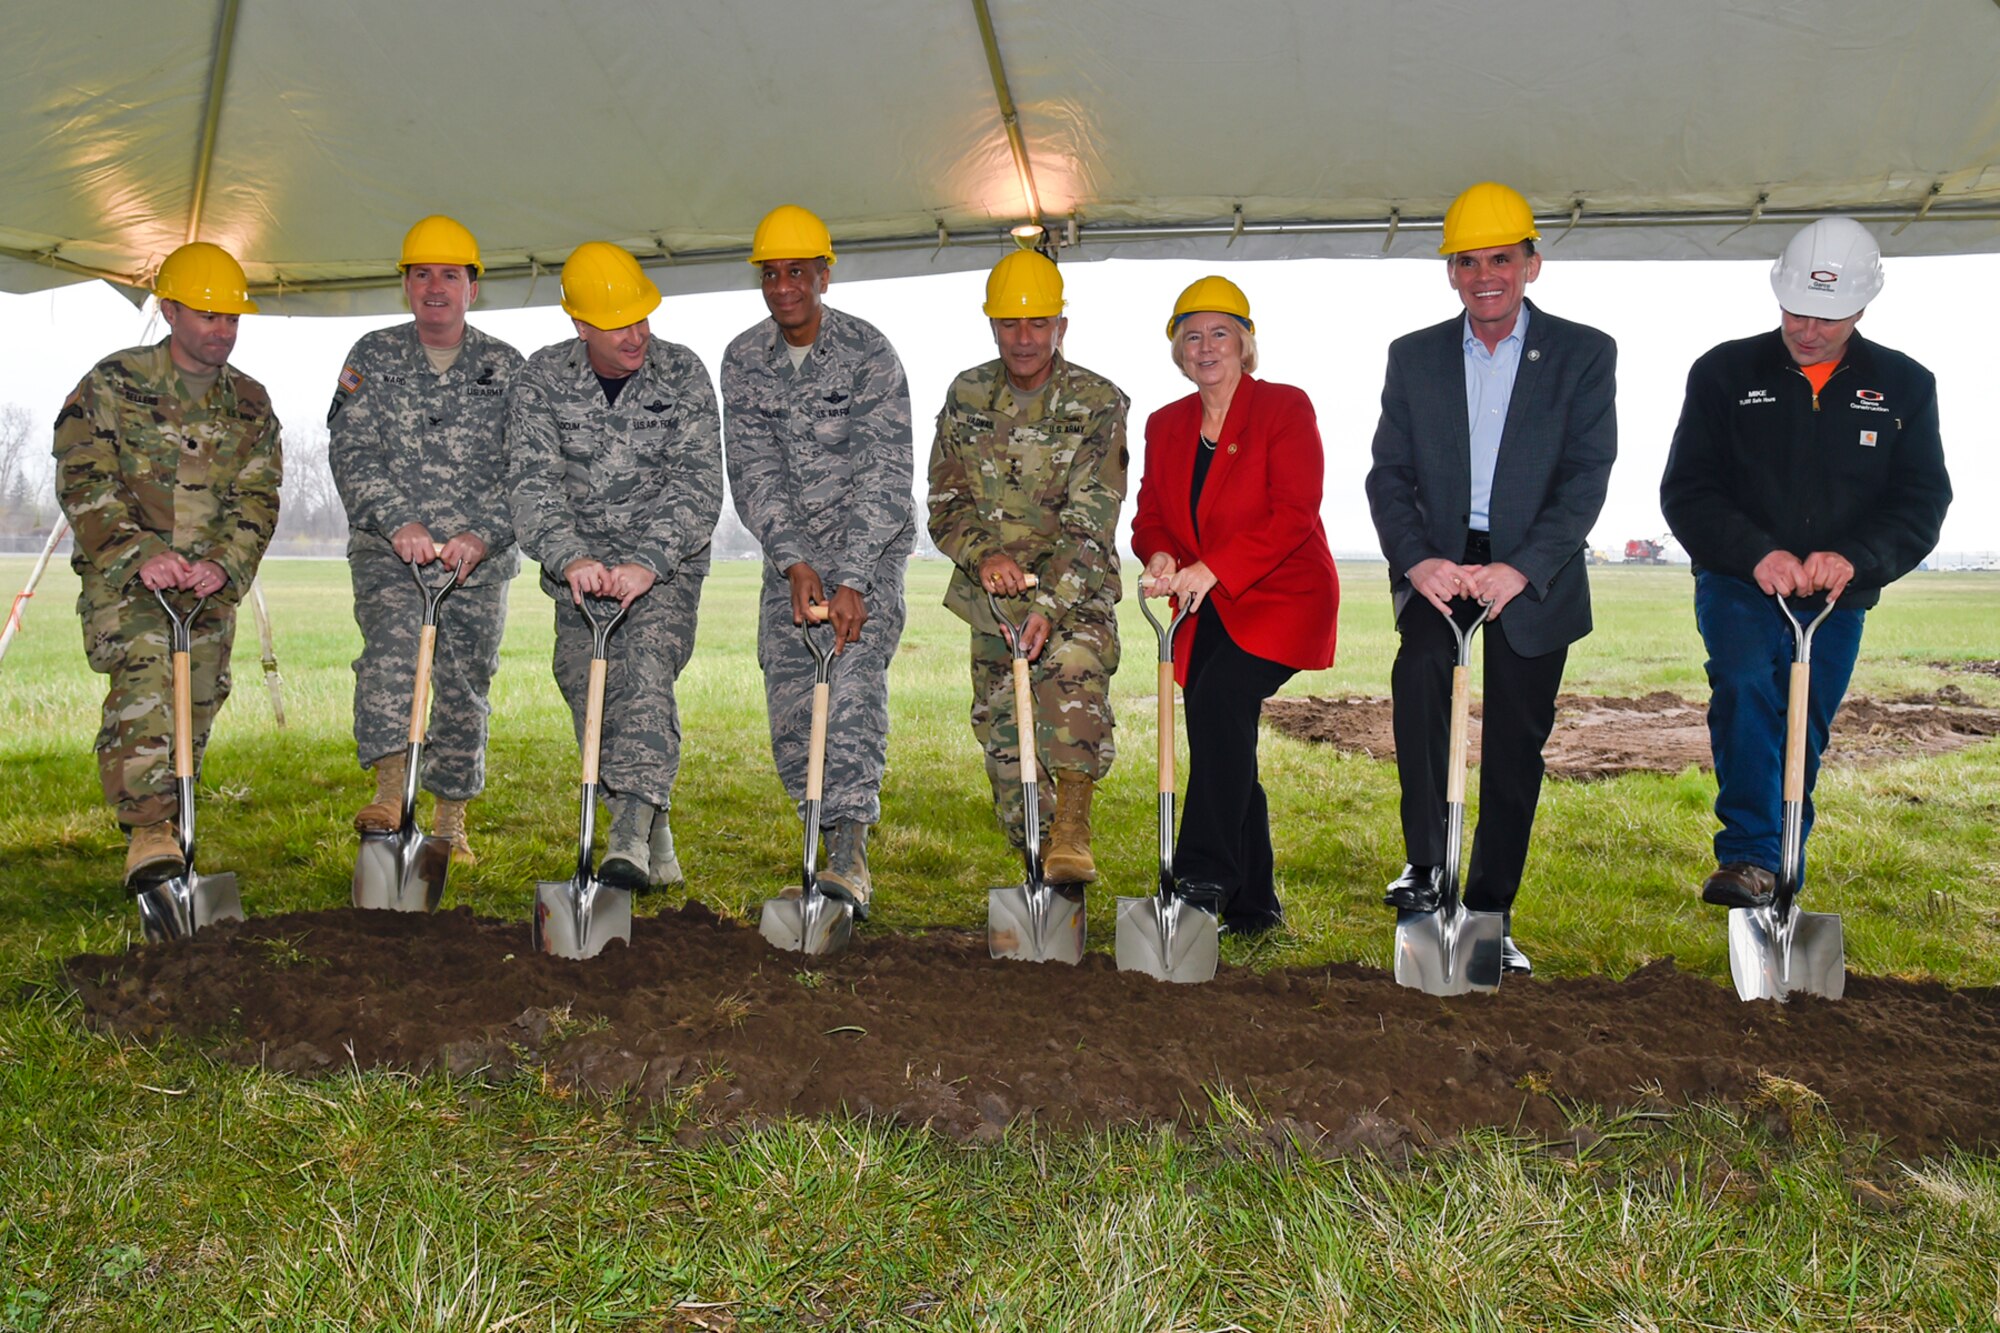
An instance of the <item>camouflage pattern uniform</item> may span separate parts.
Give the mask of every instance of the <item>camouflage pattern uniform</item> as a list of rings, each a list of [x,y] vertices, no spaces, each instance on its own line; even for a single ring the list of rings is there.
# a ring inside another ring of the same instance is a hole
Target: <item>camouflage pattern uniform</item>
[[[329,411],[330,462],[350,526],[348,549],[362,652],[355,662],[354,734],[362,767],[405,748],[423,603],[409,568],[389,543],[391,535],[409,522],[421,522],[439,543],[468,531],[486,543],[489,554],[441,606],[432,685],[434,699],[426,742],[424,786],[442,799],[466,801],[483,791],[489,684],[498,664],[509,586],[521,564],[505,485],[506,388],[524,361],[514,347],[467,325],[457,361],[442,376],[432,369],[412,322],[366,334],[347,355]],[[442,567],[434,563],[421,572],[442,583]]]
[[[1051,621],[1049,639],[1030,669],[1037,721],[1041,819],[1053,815],[1056,772],[1074,772],[1099,782],[1115,759],[1109,681],[1120,660],[1115,608],[1122,590],[1113,536],[1127,483],[1126,398],[1113,383],[1057,355],[1050,379],[1032,402],[1019,403],[999,359],[964,373],[952,384],[939,418],[929,468],[929,530],[954,565],[944,604],[971,626],[972,728],[983,746],[999,822],[1018,846],[1023,837],[1019,743],[1012,690],[1011,653],[976,578],[980,563],[991,554],[1006,553],[1040,582],[1026,597],[1001,604],[1017,619],[1036,609]]]
[[[63,405],[53,432],[58,497],[76,538],[71,562],[82,583],[78,604],[91,669],[111,677],[96,745],[103,791],[127,829],[163,822],[179,812],[172,766],[172,668],[168,618],[137,576],[145,561],[172,549],[191,561],[213,560],[229,579],[191,628],[193,731],[197,767],[212,723],[230,690],[229,661],[237,604],[249,588],[276,526],[282,465],[280,428],[263,385],[227,366],[202,398],[191,399],[164,341],[115,353],[91,369]],[[193,606],[188,594],[167,593],[181,613]]]
[[[562,571],[578,558],[644,566],[658,577],[652,589],[636,600],[610,641],[599,781],[608,797],[632,795],[661,810],[668,809],[681,753],[674,684],[693,651],[701,586],[709,569],[711,537],[719,515],[723,486],[719,415],[710,376],[691,349],[653,337],[642,368],[624,381],[615,405],[608,402],[580,340],[561,341],[532,355],[510,388],[508,438],[514,528],[524,554],[542,566],[541,587],[556,603],[554,671],[581,740],[592,642],[589,626],[575,607]]]
[[[782,782],[794,802],[804,801],[815,663],[792,619],[790,585],[784,571],[801,560],[820,574],[828,596],[844,584],[862,595],[869,616],[857,640],[846,647],[833,671],[821,821],[877,823],[889,722],[887,672],[905,624],[904,577],[914,540],[913,431],[907,381],[896,352],[876,327],[826,307],[817,339],[796,371],[776,323],[768,318],[731,341],[722,364],[722,384],[727,417],[729,482],[738,514],[765,551],[757,653],[764,672],[773,756]]]

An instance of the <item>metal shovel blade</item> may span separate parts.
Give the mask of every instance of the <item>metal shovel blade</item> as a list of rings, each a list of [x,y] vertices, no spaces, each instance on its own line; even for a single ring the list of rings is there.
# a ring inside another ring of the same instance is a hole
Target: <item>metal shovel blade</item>
[[[849,944],[853,929],[853,910],[851,904],[813,890],[790,890],[787,895],[765,900],[762,905],[759,928],[761,934],[774,947],[813,956],[824,956],[839,952]]]
[[[1451,909],[1399,914],[1395,932],[1394,977],[1398,984],[1438,996],[1462,995],[1471,991],[1492,992],[1500,987],[1505,918],[1503,913],[1471,911],[1455,905]]]
[[[194,932],[218,921],[242,921],[244,917],[235,872],[205,875],[190,872],[143,887],[136,896],[144,938],[150,942],[159,943],[190,937]]]
[[[1843,997],[1846,977],[1841,919],[1837,914],[1804,912],[1793,907],[1788,925],[1779,921],[1774,906],[1759,908],[1734,908],[1728,912],[1728,936],[1731,973],[1739,997],[1745,1001],[1763,999],[1783,1001],[1791,992],[1803,992],[1834,1000]]]
[[[1219,925],[1215,916],[1175,895],[1158,894],[1117,899],[1115,949],[1118,970],[1143,972],[1158,980],[1179,983],[1204,983],[1214,978],[1219,960]]]
[[[1081,963],[1085,950],[1085,904],[1082,886],[1022,885],[989,888],[988,919],[989,954],[992,958],[1034,962]]]
[[[442,900],[450,863],[451,843],[448,838],[420,834],[414,827],[393,834],[363,833],[352,883],[352,904],[359,909],[435,912]]]
[[[605,885],[594,880],[537,881],[532,934],[537,951],[577,961],[593,958],[612,942],[630,944],[632,933],[631,894]]]

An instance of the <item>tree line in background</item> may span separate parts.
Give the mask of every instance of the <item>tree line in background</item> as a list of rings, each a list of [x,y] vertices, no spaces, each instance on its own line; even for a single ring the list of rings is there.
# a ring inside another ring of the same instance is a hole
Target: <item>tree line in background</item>
[[[328,461],[329,434],[324,425],[313,423],[284,428],[284,470],[279,523],[271,550],[275,556],[337,556],[344,553],[348,525]],[[53,490],[53,462],[47,430],[38,429],[30,411],[17,404],[0,404],[0,552],[37,550],[60,515]],[[742,525],[732,505],[725,501],[713,539],[714,559],[757,559],[760,545]],[[919,519],[918,555],[937,555]]]

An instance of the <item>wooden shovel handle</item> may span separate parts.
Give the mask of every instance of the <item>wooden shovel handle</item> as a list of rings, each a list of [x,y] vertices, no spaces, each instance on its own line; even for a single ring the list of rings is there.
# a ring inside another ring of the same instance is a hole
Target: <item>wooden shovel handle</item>
[[[1024,781],[1034,780],[1038,771],[1035,743],[1035,720],[1027,660],[1015,656],[1012,665],[1015,705],[1021,762]]]
[[[821,682],[815,684],[812,698],[808,766],[805,799],[810,802],[819,802],[823,793],[824,766],[830,704],[830,683]]]
[[[1470,667],[1456,664],[1452,673],[1452,690],[1447,779],[1447,802],[1454,804],[1464,804],[1466,784],[1466,763],[1469,745]]]
[[[412,744],[421,743],[426,737],[430,686],[432,676],[436,637],[436,625],[421,626],[409,727],[409,740]]]
[[[1159,662],[1158,667],[1158,695],[1157,712],[1159,793],[1172,795],[1175,791],[1174,672],[1171,662]]]
[[[595,785],[598,779],[601,744],[601,733],[608,662],[602,658],[593,658],[589,669],[585,723],[582,738],[582,782],[587,785]]]
[[[1808,663],[1795,662],[1790,669],[1782,799],[1789,803],[1803,801],[1805,784],[1805,750],[1810,670]]]
[[[194,777],[192,735],[191,664],[189,651],[174,651],[172,655],[174,752],[175,774],[182,779]]]
[[[830,618],[830,605],[825,603],[810,604],[806,610],[805,617],[807,621],[815,623],[826,623]]]

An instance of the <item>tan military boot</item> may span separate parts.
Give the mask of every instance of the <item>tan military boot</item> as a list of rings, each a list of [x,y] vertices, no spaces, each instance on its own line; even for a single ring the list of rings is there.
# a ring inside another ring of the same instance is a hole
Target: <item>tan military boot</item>
[[[1079,774],[1058,774],[1057,779],[1057,804],[1043,866],[1044,878],[1052,884],[1085,884],[1097,879],[1090,846],[1091,838],[1090,809],[1094,792],[1094,780]]]
[[[184,869],[185,862],[173,821],[164,821],[131,829],[125,872],[125,882],[128,888],[137,889],[172,878]]]
[[[869,825],[858,821],[842,820],[835,823],[830,832],[826,867],[818,877],[818,885],[822,892],[851,903],[856,921],[868,920],[872,895],[872,885],[866,854]]]
[[[649,875],[648,892],[678,887],[684,883],[684,875],[677,857],[670,821],[670,811],[660,807],[654,816],[649,841]]]
[[[605,801],[612,818],[606,854],[598,870],[599,881],[608,886],[634,892],[644,891],[648,887],[651,836],[657,809],[637,796],[612,796]]]
[[[374,766],[376,789],[373,800],[356,813],[353,823],[358,832],[394,833],[401,824],[403,790],[406,774],[406,753],[397,751],[378,759]]]
[[[470,846],[466,828],[467,802],[441,799],[436,802],[433,835],[451,840],[452,849],[452,863],[468,866],[477,865],[477,857]]]

